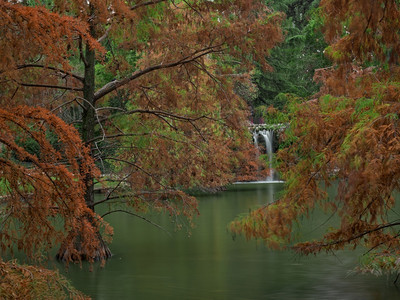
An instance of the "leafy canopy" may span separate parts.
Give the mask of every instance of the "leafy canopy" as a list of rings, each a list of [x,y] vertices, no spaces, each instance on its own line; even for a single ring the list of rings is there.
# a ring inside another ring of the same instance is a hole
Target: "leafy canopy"
[[[58,256],[66,261],[103,259],[111,255],[103,239],[113,232],[95,211],[99,205],[105,205],[103,217],[115,212],[124,212],[147,219],[140,214],[151,209],[167,212],[174,221],[183,223],[197,214],[197,202],[185,190],[199,187],[215,189],[233,180],[237,174],[258,169],[242,170],[252,150],[247,129],[247,105],[232,91],[236,80],[246,81],[255,62],[259,61],[268,69],[264,56],[282,39],[280,26],[283,14],[271,12],[261,1],[238,0],[204,1],[170,1],[166,0],[144,1],[96,0],[32,1],[0,1],[0,154],[2,194],[0,244],[2,258],[15,246],[35,259],[46,258],[52,246],[63,244]],[[106,192],[101,200],[93,197],[100,181],[100,189]]]
[[[271,72],[266,72],[261,68],[256,70],[252,78],[257,87],[258,92],[257,97],[252,104],[255,108],[255,118],[261,122],[271,122],[268,115],[264,113],[266,109],[271,106],[282,111],[284,110],[289,100],[288,94],[294,96],[306,98],[311,96],[317,92],[320,85],[313,81],[315,69],[317,69],[329,66],[329,62],[324,56],[323,50],[327,46],[320,29],[324,23],[319,13],[318,1],[308,0],[309,1],[289,0],[286,1],[268,1],[268,5],[278,11],[283,11],[287,16],[283,23],[283,29],[285,33],[285,40],[279,45],[271,50],[271,57],[267,60],[274,70]]]

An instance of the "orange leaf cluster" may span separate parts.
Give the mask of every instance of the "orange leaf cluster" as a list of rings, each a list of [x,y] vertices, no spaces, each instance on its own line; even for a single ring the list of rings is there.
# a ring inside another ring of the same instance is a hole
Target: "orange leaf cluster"
[[[90,43],[91,47],[99,49],[99,45],[89,36],[88,28],[86,24],[68,16],[62,16],[58,14],[50,12],[42,6],[32,7],[28,7],[21,5],[14,4],[9,1],[2,0],[0,3],[0,21],[1,26],[0,53],[2,53],[0,60],[0,74],[14,70],[20,65],[37,60],[42,55],[44,63],[61,64],[65,70],[69,70],[69,65],[68,58],[70,55],[68,51],[74,44],[75,40],[79,38]]]
[[[94,257],[93,242],[97,237],[100,227],[107,225],[99,221],[88,224],[87,218],[97,218],[94,214],[86,205],[84,199],[85,188],[81,178],[91,173],[93,177],[98,175],[87,148],[83,146],[75,129],[44,109],[19,106],[6,111],[0,108],[0,178],[1,182],[2,228],[0,235],[0,247],[3,254],[8,250],[13,251],[14,244],[21,251],[33,258],[39,258],[46,251],[50,250],[53,246],[66,241],[66,235],[71,249],[78,238],[83,239],[85,247],[91,247],[85,255]],[[28,138],[40,147],[37,153],[32,154],[24,146],[24,141]],[[57,140],[57,147],[49,142],[48,135],[53,135]],[[73,255],[79,257],[83,254],[78,252],[71,255],[65,259],[71,259]]]

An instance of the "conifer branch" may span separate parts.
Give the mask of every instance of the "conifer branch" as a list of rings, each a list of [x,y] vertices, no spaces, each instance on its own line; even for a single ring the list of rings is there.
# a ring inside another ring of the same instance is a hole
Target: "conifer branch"
[[[83,89],[81,88],[72,87],[64,86],[53,85],[41,84],[35,84],[19,82],[18,84],[22,86],[29,87],[47,88],[55,89],[59,89],[75,91],[83,91]]]
[[[72,77],[79,80],[79,81],[83,82],[84,78],[78,75],[71,72],[66,71],[61,69],[49,66],[42,65],[38,64],[26,64],[22,65],[18,65],[17,68],[18,70],[28,68],[40,68],[52,70],[59,72]]]
[[[187,64],[196,60],[208,54],[220,52],[224,50],[218,49],[223,45],[217,45],[211,46],[198,50],[191,54],[179,60],[165,64],[162,63],[148,67],[142,70],[138,70],[129,76],[123,79],[119,80],[115,80],[106,84],[97,91],[94,95],[94,101],[96,101],[108,94],[114,91],[118,88],[129,83],[130,82],[144,75],[152,72],[157,70],[164,69],[172,68],[177,66]]]
[[[167,0],[156,0],[152,1],[149,1],[141,3],[135,5],[130,8],[131,10],[135,10],[142,7],[158,4],[159,3],[169,1]]]
[[[308,245],[305,247],[309,249],[311,248],[320,249],[326,248],[328,249],[333,246],[341,244],[348,243],[347,244],[353,241],[361,238],[364,236],[372,233],[378,231],[391,227],[400,225],[400,222],[392,222],[394,223],[389,223],[381,225],[369,230],[364,231],[358,234],[352,236],[346,239],[342,239],[333,241],[331,242],[325,243],[319,242]],[[300,245],[296,245],[292,248],[301,250],[305,246],[301,244]]]
[[[101,122],[123,115],[127,115],[139,113],[146,114],[154,114],[152,115],[167,117],[171,119],[187,121],[191,121],[191,122],[200,120],[201,119],[206,119],[215,120],[205,115],[204,115],[192,117],[181,115],[176,114],[166,111],[161,110],[141,109],[134,109],[136,110],[132,110],[121,112],[123,113],[118,113],[105,117],[100,120]]]

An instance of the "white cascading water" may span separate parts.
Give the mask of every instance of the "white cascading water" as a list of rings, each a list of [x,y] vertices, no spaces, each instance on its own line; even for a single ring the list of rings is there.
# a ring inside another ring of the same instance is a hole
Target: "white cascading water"
[[[272,167],[273,155],[273,145],[274,131],[272,130],[261,130],[261,131],[253,133],[254,142],[256,147],[258,148],[258,136],[260,135],[264,138],[266,147],[266,154],[268,155],[269,165],[269,171],[270,171],[269,175],[266,179],[266,181],[273,181],[274,179],[274,171]]]
[[[266,146],[266,152],[268,156],[269,162],[269,174],[266,180],[269,181],[273,181],[274,179],[274,171],[272,167],[273,153],[273,130],[265,130],[261,132],[261,135],[264,137]]]

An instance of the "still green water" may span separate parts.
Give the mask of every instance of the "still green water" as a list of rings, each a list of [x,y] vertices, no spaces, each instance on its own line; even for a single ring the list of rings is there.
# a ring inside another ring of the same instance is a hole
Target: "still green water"
[[[143,221],[128,215],[117,214],[106,217],[115,230],[115,236],[111,248],[114,255],[103,268],[95,266],[93,272],[87,271],[87,265],[82,269],[77,266],[71,266],[66,274],[63,265],[59,266],[77,289],[96,299],[270,299],[400,299],[400,292],[392,283],[392,278],[361,275],[349,275],[349,271],[357,264],[358,254],[351,251],[340,252],[335,256],[324,255],[307,257],[301,257],[290,251],[271,251],[255,241],[247,241],[242,237],[237,237],[234,241],[226,226],[237,215],[274,199],[282,188],[280,183],[234,185],[229,190],[216,194],[199,196],[200,215],[190,237],[185,230],[175,232],[167,217],[161,217],[157,220],[169,231],[171,235]],[[328,217],[317,212],[310,220],[305,220],[297,230],[299,239],[308,239],[317,234],[330,224],[325,222]]]

